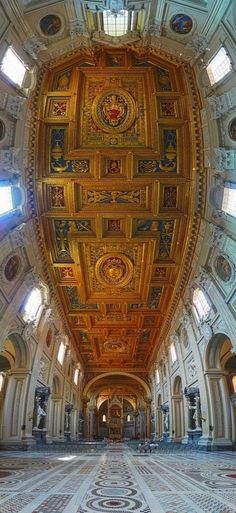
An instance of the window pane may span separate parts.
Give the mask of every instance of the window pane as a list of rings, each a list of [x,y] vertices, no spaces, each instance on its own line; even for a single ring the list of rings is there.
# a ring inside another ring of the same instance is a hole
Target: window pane
[[[26,315],[27,320],[33,320],[37,318],[37,314],[40,307],[42,303],[42,298],[40,290],[38,288],[34,288],[31,292],[28,297],[24,306],[24,311]]]
[[[65,353],[65,349],[66,349],[64,344],[62,343],[61,342],[59,349],[57,357],[58,360],[61,365],[63,364],[64,357]]]
[[[126,34],[128,27],[128,11],[124,10],[121,10],[117,13],[112,13],[111,11],[107,10],[103,12],[103,17],[104,29],[105,33],[111,36],[120,36]]]
[[[177,357],[176,350],[174,344],[171,344],[170,349],[171,353],[172,363],[175,363],[176,359],[177,361]]]
[[[156,369],[156,383],[159,384],[160,382],[160,376],[159,371],[160,370]]]
[[[4,383],[4,379],[5,377],[3,373],[0,373],[0,393],[2,391]]]
[[[0,187],[0,215],[8,212],[12,210],[13,210],[13,204],[12,197],[11,186],[2,186],[4,187]]]
[[[198,313],[200,319],[201,319],[207,316],[211,309],[211,307],[206,298],[203,292],[199,289],[195,289],[194,293],[193,294],[193,303],[195,306]]]
[[[74,382],[77,386],[78,383],[78,379],[79,371],[78,369],[75,369],[74,378]]]
[[[14,83],[19,85],[20,86],[22,85],[25,74],[26,69],[24,64],[21,60],[12,49],[13,48],[9,47],[6,52],[4,56],[2,61],[1,68],[2,72],[10,78]]]
[[[206,69],[208,74],[211,85],[215,84],[216,83],[226,76],[232,69],[232,65],[229,57],[228,56],[224,47],[222,47],[217,53],[213,59],[210,62]]]
[[[232,381],[234,393],[236,393],[236,374],[234,377],[233,375]]]
[[[224,187],[224,191],[222,205],[222,210],[227,213],[235,217],[236,217],[236,189],[232,188]]]

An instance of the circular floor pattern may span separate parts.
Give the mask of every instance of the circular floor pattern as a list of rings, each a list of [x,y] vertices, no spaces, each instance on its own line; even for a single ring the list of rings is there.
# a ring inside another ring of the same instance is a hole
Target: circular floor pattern
[[[0,479],[0,485],[4,485],[4,488],[12,488],[12,487],[17,485],[19,484],[19,480],[16,480]]]
[[[115,488],[113,487],[109,488],[108,487],[104,488],[96,489],[92,490],[92,494],[96,496],[100,496],[105,497],[103,496],[110,497],[123,497],[121,498],[133,496],[137,494],[137,490],[130,488],[121,488],[117,487]]]
[[[206,485],[211,487],[212,488],[216,488],[219,490],[225,490],[229,488],[233,488],[235,487],[235,483],[233,480],[227,479],[227,481],[225,480],[210,480],[205,481],[205,483]],[[225,477],[227,476],[223,476],[221,477]]]
[[[129,511],[135,511],[142,506],[142,502],[136,499],[132,499],[118,498],[114,497],[116,498],[102,499],[90,499],[86,504],[87,507],[92,509],[92,510],[97,512],[97,511],[101,512],[103,508],[104,512],[110,512],[111,508],[113,510],[122,513],[125,508]]]
[[[115,486],[126,487],[130,487],[134,485],[134,483],[130,480],[114,479],[110,479],[102,480],[104,479],[100,479],[95,482],[95,486],[102,487],[107,488],[105,487]]]
[[[10,476],[14,473],[12,471],[2,470],[0,468],[0,479],[6,477]]]
[[[112,471],[109,473],[106,472],[100,473],[98,477],[101,479],[103,479],[108,480],[106,479],[118,480],[129,479],[130,477],[130,473],[124,472],[122,472],[122,476],[119,471],[113,472]]]

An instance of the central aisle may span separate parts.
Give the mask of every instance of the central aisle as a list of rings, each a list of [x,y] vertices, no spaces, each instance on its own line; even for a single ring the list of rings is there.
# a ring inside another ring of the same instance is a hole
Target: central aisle
[[[1,452],[0,467],[0,513],[82,513],[236,513],[236,453],[199,453],[170,451],[144,455],[130,449],[122,444],[112,444],[102,451],[74,452],[65,447],[55,452],[49,447],[44,451],[30,452]]]
[[[116,511],[118,513],[126,513],[134,511],[138,513],[149,513],[154,510],[149,509],[145,496],[141,491],[143,487],[143,480],[139,477],[137,472],[131,466],[130,458],[125,454],[129,452],[127,448],[120,445],[110,446],[99,468],[94,481],[89,488],[84,501],[84,505],[79,509],[79,513],[95,512],[108,513]]]
[[[215,453],[185,454],[172,453],[172,455],[163,453],[141,455],[131,451],[124,446],[110,446],[91,482],[79,508],[77,513],[129,513],[133,512],[138,513],[231,513],[236,512],[236,458],[234,453],[223,454]]]

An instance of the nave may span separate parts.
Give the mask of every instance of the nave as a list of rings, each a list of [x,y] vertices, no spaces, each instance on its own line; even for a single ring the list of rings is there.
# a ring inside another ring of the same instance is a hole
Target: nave
[[[123,444],[113,444],[102,450],[92,449],[88,452],[61,452],[38,451],[25,453],[5,451],[1,452],[0,481],[0,513],[67,513],[205,513],[232,513],[236,511],[236,454],[228,452],[206,453],[183,451],[158,451],[154,454],[141,454]]]

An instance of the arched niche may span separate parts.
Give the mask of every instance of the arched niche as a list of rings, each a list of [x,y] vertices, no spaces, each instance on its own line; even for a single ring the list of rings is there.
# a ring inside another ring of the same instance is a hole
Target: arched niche
[[[62,391],[62,386],[60,377],[58,375],[54,375],[52,385],[52,395],[57,397],[61,395]]]
[[[83,397],[85,398],[89,397],[90,393],[90,390],[94,384],[99,385],[99,383],[98,382],[104,378],[108,378],[112,380],[113,377],[118,377],[120,378],[122,376],[127,378],[133,382],[133,385],[135,382],[142,386],[143,393],[147,399],[151,399],[151,391],[147,383],[139,377],[133,374],[131,374],[127,372],[109,372],[107,373],[103,373],[97,376],[96,376],[89,381],[85,387],[83,393]]]
[[[177,396],[182,396],[182,380],[180,376],[176,376],[173,383],[173,394]]]
[[[62,383],[60,378],[56,373],[53,377],[52,386],[52,391],[50,409],[50,416],[49,414],[50,424],[49,429],[50,433],[53,438],[57,438],[60,436],[60,432],[62,425],[62,414],[63,416],[62,407]]]
[[[236,443],[236,423],[235,400],[235,395],[233,389],[232,376],[236,370],[236,360],[235,353],[233,349],[233,345],[227,334],[223,333],[218,333],[212,337],[207,346],[205,354],[205,359],[206,375],[209,394],[210,427],[210,431],[213,439],[212,444],[218,447],[222,447],[226,448],[231,446]]]
[[[30,352],[27,344],[20,334],[14,332],[9,334],[3,345],[0,355],[0,360],[5,369],[6,374],[1,406],[1,439],[6,440],[12,439],[19,440],[23,436],[22,426],[25,426],[26,420],[25,415],[28,398],[28,389],[30,377],[29,371],[31,363]]]
[[[232,350],[232,344],[227,334],[222,333],[218,333],[213,336],[209,342],[206,348],[205,357],[205,365],[206,369],[222,369],[222,365],[224,365],[224,361],[227,360]]]
[[[11,367],[20,368],[29,368],[31,361],[29,349],[27,344],[20,334],[14,332],[9,334],[6,340],[3,345],[3,353],[6,352],[11,360]]]
[[[183,394],[182,379],[178,374],[174,379],[172,388],[173,392],[172,398],[173,418],[173,437],[176,441],[180,441],[184,435],[184,422],[183,399]]]
[[[157,418],[156,422],[157,430],[157,437],[160,438],[161,438],[162,434],[162,417],[161,406],[162,402],[161,398],[161,394],[158,394],[157,399]]]

